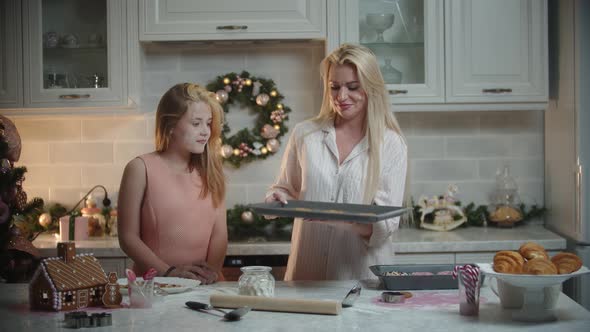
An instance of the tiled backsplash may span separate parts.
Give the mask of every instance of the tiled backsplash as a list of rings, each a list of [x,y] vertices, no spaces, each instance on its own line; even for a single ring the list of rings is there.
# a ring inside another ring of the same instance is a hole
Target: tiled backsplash
[[[71,205],[95,184],[104,184],[115,199],[122,172],[127,162],[136,156],[153,150],[154,114],[159,97],[173,84],[188,81],[206,84],[218,75],[246,70],[252,75],[275,80],[278,88],[286,97],[284,101],[293,111],[287,124],[291,128],[298,122],[313,116],[318,112],[321,99],[321,89],[318,66],[324,52],[321,44],[291,44],[263,44],[220,46],[195,46],[175,44],[145,44],[142,48],[140,110],[132,114],[84,115],[62,115],[56,116],[26,115],[13,117],[23,142],[22,156],[18,164],[28,167],[24,187],[30,197],[38,196],[50,201]],[[434,195],[444,192],[450,183],[459,185],[459,199],[466,202],[486,203],[493,186],[496,169],[508,162],[521,190],[521,196],[526,203],[544,204],[543,189],[544,180],[543,157],[543,112],[456,112],[396,113],[409,143],[411,192],[416,197],[422,194]],[[261,201],[280,165],[281,150],[278,154],[265,160],[246,164],[239,169],[226,168],[229,187],[226,206],[231,207],[235,204]],[[239,106],[234,106],[228,116],[231,127],[251,127],[254,117],[236,116]],[[284,146],[287,140],[286,136],[282,141]]]

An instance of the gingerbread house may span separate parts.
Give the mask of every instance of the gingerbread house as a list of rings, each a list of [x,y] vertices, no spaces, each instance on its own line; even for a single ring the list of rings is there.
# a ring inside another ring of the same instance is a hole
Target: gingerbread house
[[[31,309],[60,311],[73,310],[89,307],[103,305],[102,298],[108,280],[104,271],[98,260],[91,254],[82,254],[76,255],[74,242],[61,242],[57,244],[58,257],[47,258],[42,260],[29,285],[29,296]]]

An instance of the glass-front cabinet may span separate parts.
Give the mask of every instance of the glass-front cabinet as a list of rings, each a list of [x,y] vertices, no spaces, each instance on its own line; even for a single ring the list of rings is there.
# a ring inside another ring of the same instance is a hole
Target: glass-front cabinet
[[[340,42],[358,43],[371,49],[377,57],[393,104],[402,104],[439,103],[444,102],[444,42],[443,1],[435,0],[344,0],[344,6],[340,6]]]
[[[125,2],[116,0],[31,0],[23,2],[24,25],[24,107],[105,106],[126,104],[126,55],[126,39],[124,22]]]

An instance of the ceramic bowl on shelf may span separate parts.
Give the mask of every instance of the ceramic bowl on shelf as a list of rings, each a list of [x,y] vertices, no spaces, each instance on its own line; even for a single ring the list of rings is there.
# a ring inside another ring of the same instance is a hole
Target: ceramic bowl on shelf
[[[394,25],[394,14],[390,13],[370,13],[366,15],[366,24],[377,31],[377,42],[384,42],[383,32],[389,28]]]
[[[573,277],[589,273],[590,271],[587,267],[583,266],[578,270],[569,274],[541,275],[515,274],[498,273],[493,270],[493,265],[489,263],[478,263],[481,272],[485,274],[487,278],[495,278],[500,282],[508,284],[512,286],[519,287],[523,290],[522,307],[518,310],[513,312],[512,316],[513,320],[534,322],[537,321],[552,321],[557,319],[553,312],[554,306],[548,305],[549,299],[545,299],[549,290],[560,285],[565,281]]]

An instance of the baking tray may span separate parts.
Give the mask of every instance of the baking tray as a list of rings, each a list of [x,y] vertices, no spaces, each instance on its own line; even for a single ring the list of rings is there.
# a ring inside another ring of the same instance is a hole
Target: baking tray
[[[263,215],[268,215],[284,217],[294,217],[319,220],[346,221],[350,221],[360,223],[373,223],[382,220],[402,215],[410,211],[410,209],[400,207],[341,203],[321,202],[298,200],[290,200],[287,205],[277,202],[250,204],[249,207],[257,213]]]
[[[453,271],[454,265],[449,264],[441,265],[430,264],[412,265],[376,265],[370,266],[370,270],[381,280],[381,288],[389,290],[422,290],[445,289],[458,289],[458,283],[456,279],[453,279],[452,275],[436,275],[436,273],[446,271]],[[401,276],[385,276],[385,273],[394,271],[408,273],[419,272],[430,272],[435,275],[427,275],[423,276],[419,275]]]

